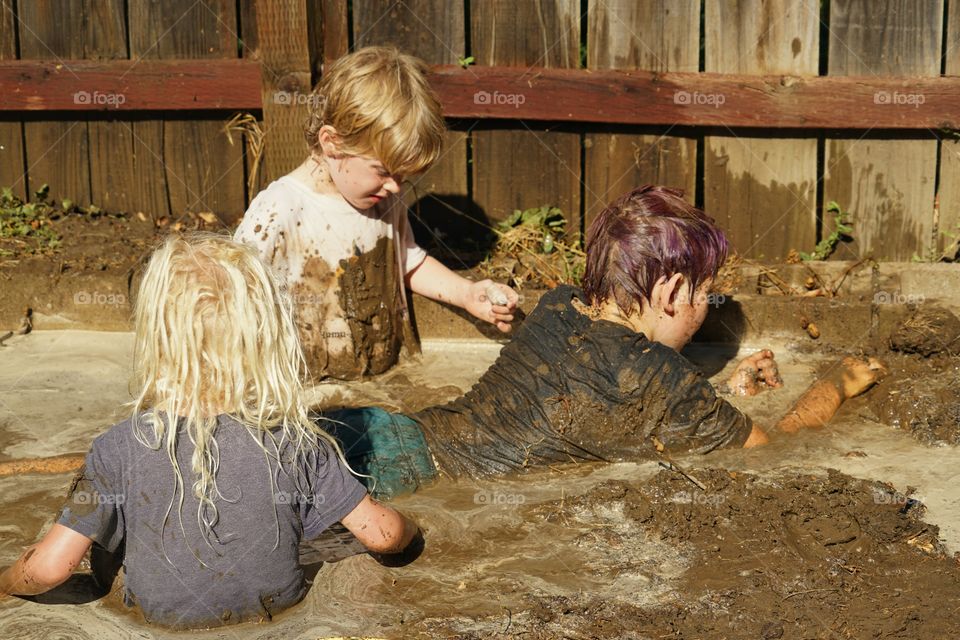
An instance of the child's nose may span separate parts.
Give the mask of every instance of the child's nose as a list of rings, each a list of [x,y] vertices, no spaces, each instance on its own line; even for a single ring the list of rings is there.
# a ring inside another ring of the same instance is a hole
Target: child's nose
[[[384,187],[388,192],[396,194],[399,193],[400,189],[399,180],[392,176],[384,181]]]

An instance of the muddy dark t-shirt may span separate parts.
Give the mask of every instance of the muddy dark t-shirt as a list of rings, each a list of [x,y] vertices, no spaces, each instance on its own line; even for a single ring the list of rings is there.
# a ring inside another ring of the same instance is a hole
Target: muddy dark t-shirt
[[[471,476],[511,472],[530,466],[570,461],[643,459],[653,457],[653,435],[671,451],[708,452],[719,447],[742,446],[753,428],[750,419],[716,394],[711,384],[691,363],[674,350],[616,323],[592,320],[573,307],[573,298],[583,299],[579,289],[563,285],[546,294],[490,368],[466,395],[444,406],[430,408],[414,416],[420,423],[441,473]]]
[[[306,589],[299,559],[299,541],[313,539],[352,511],[368,492],[342,464],[331,446],[321,439],[294,460],[288,445],[281,445],[282,467],[268,461],[256,438],[271,451],[276,451],[264,432],[252,431],[229,416],[222,415],[214,434],[220,452],[217,477],[219,520],[206,538],[197,520],[198,501],[192,493],[191,457],[195,449],[182,427],[175,450],[186,490],[180,517],[174,492],[175,475],[165,449],[153,450],[136,440],[131,419],[114,426],[95,440],[57,521],[89,538],[109,552],[123,552],[125,601],[139,606],[148,621],[174,628],[193,628],[264,619],[304,598]],[[150,427],[142,423],[143,431],[152,435]]]

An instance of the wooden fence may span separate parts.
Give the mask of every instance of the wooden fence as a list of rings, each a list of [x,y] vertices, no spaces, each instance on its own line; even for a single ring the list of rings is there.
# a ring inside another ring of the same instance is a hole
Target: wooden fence
[[[186,211],[211,211],[234,223],[256,190],[302,161],[306,151],[300,132],[306,96],[326,62],[362,45],[392,44],[437,66],[432,77],[450,121],[443,157],[407,194],[418,201],[419,232],[454,244],[483,230],[463,219],[489,225],[516,209],[549,204],[563,208],[572,229],[583,229],[607,201],[637,184],[652,182],[680,187],[724,225],[739,252],[749,257],[776,261],[793,249],[808,251],[833,229],[826,205],[833,200],[853,214],[855,241],[843,244],[834,256],[905,260],[938,256],[960,227],[960,6],[946,0],[261,0],[0,0],[0,181],[23,195],[48,182],[54,195],[110,209],[176,217]],[[251,190],[245,185],[252,166],[250,149],[228,143],[222,125],[238,109],[258,116],[267,134],[262,172]]]

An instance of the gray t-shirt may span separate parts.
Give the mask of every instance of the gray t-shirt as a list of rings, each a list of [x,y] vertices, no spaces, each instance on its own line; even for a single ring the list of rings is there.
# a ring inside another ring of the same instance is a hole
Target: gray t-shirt
[[[114,426],[95,440],[83,467],[77,475],[57,522],[86,536],[107,550],[124,553],[126,602],[138,605],[148,621],[175,628],[192,628],[263,619],[301,600],[306,590],[297,552],[300,540],[311,540],[350,513],[365,496],[366,490],[341,463],[332,448],[321,439],[294,460],[289,445],[281,448],[282,465],[267,459],[256,438],[273,451],[269,436],[221,415],[215,433],[220,464],[215,478],[220,495],[216,500],[219,517],[210,536],[203,536],[197,519],[199,501],[193,496],[191,462],[194,447],[181,426],[175,452],[187,491],[175,493],[175,475],[165,449],[151,450],[136,439],[130,419]],[[183,504],[178,513],[179,496],[185,493]]]

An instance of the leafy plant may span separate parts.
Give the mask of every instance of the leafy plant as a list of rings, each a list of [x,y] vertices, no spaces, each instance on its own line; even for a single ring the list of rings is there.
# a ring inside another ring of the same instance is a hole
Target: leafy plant
[[[585,266],[585,255],[579,247],[579,238],[575,235],[569,238],[566,233],[566,219],[561,209],[549,205],[522,210],[514,210],[511,216],[496,225],[494,229],[498,237],[497,245],[488,261],[488,265],[511,263],[509,273],[496,273],[496,269],[491,267],[489,277],[510,278],[517,287],[532,279],[551,287],[561,283],[579,283]]]
[[[812,253],[808,253],[800,252],[800,256],[803,261],[817,260],[818,261],[827,259],[834,251],[841,240],[850,238],[853,228],[849,223],[850,214],[842,210],[839,204],[834,201],[830,201],[827,206],[827,211],[834,214],[834,228],[830,235],[819,242]]]
[[[46,184],[36,191],[34,202],[25,202],[15,195],[11,187],[5,187],[0,190],[0,239],[13,239],[22,242],[35,242],[34,250],[56,249],[60,244],[60,238],[51,225],[51,216],[55,217],[57,211],[48,198],[49,188]],[[68,200],[63,203],[73,205]],[[5,254],[12,253],[5,250]]]
[[[469,66],[475,64],[475,58],[472,56],[468,56],[466,57],[459,57],[457,62],[461,67],[465,69]]]

